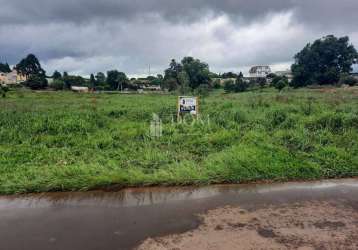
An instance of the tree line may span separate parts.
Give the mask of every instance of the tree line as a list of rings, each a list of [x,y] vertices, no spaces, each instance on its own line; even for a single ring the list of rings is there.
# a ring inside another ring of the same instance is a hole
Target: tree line
[[[293,78],[290,83],[286,77],[272,74],[263,79],[257,78],[249,82],[245,80],[242,73],[237,74],[230,72],[218,75],[210,71],[208,64],[192,57],[184,57],[179,63],[174,59],[170,60],[169,67],[164,71],[164,75],[150,76],[144,79],[148,83],[152,85],[158,85],[170,91],[178,91],[182,94],[193,91],[204,91],[214,88],[221,87],[219,83],[214,81],[213,78],[233,79],[226,82],[224,88],[227,92],[241,92],[247,90],[251,85],[255,84],[261,87],[266,86],[268,78],[274,87],[280,90],[289,85],[294,88],[303,87],[314,84],[324,85],[341,83],[353,85],[358,81],[349,75],[352,70],[352,64],[357,63],[358,57],[357,51],[349,41],[347,36],[338,38],[332,35],[329,35],[306,45],[303,49],[294,56],[294,62],[291,68]],[[141,81],[137,79],[129,79],[125,73],[117,70],[110,70],[105,73],[101,72],[90,75],[90,79],[86,79],[80,76],[70,75],[66,72],[55,71],[52,76],[53,80],[51,87],[58,90],[69,89],[74,85],[79,86],[87,86],[92,89],[109,90],[137,89]],[[33,89],[42,89],[47,87],[46,73],[35,55],[30,54],[16,65],[15,68],[19,73],[27,77],[25,85]],[[10,68],[8,64],[0,63],[0,72],[11,72]]]

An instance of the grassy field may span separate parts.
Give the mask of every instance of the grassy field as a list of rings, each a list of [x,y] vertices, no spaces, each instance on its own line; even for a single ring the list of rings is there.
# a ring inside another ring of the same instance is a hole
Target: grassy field
[[[202,121],[194,124],[189,122],[180,124],[171,120],[176,111],[176,95],[141,95],[77,94],[66,92],[39,93],[23,91],[10,92],[7,98],[0,100],[0,194],[49,191],[78,190],[107,187],[116,184],[120,186],[203,184],[214,183],[238,183],[265,180],[275,181],[296,180],[358,176],[358,89],[308,90],[289,90],[281,94],[271,90],[233,94],[214,93],[201,101]],[[153,112],[163,119],[163,137],[156,139],[150,138],[149,127]]]

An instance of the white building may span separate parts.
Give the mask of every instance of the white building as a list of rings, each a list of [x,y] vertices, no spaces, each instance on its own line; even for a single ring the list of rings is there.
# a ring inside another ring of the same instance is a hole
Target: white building
[[[249,73],[251,78],[266,78],[268,74],[272,73],[271,72],[271,68],[268,66],[254,66],[250,69]]]

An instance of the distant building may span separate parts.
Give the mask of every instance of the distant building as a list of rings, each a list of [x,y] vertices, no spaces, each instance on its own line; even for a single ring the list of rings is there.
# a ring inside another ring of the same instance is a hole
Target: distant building
[[[8,73],[0,72],[0,83],[7,85],[9,85],[18,84],[23,82],[27,80],[27,77],[23,75],[18,73],[14,68],[12,71]]]
[[[148,86],[142,86],[142,89],[145,91],[161,91],[161,87],[158,85],[150,85]]]
[[[250,69],[249,74],[251,78],[266,78],[268,74],[272,73],[271,72],[271,68],[268,66],[254,66]]]
[[[87,93],[89,92],[89,88],[87,87],[73,86],[71,86],[71,90],[75,92],[83,93]]]

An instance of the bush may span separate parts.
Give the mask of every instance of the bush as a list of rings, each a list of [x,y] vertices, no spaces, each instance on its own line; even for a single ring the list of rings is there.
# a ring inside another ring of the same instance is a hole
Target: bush
[[[235,85],[234,81],[230,80],[229,80],[225,82],[224,86],[224,90],[229,93],[230,92],[235,92]]]
[[[351,86],[353,86],[357,84],[358,83],[358,79],[354,78],[356,77],[351,76],[348,74],[342,74],[340,77],[340,79],[339,83],[341,84],[345,84]]]
[[[220,81],[221,80],[217,79],[213,81],[213,88],[216,89],[220,89],[221,87]]]
[[[10,90],[9,89],[6,85],[1,85],[0,83],[0,95],[4,98],[6,97],[6,93]]]
[[[55,90],[63,90],[65,86],[65,84],[63,80],[59,79],[55,79],[51,85],[51,89],[52,88]]]
[[[282,79],[274,83],[273,84],[274,87],[280,91],[282,91],[282,89],[284,89],[287,85],[288,87],[288,80],[286,78],[282,78]]]
[[[266,86],[267,82],[266,78],[260,77],[259,79],[258,77],[256,81],[257,83],[260,87],[260,88],[264,88]]]
[[[205,97],[209,95],[210,87],[209,85],[205,84],[201,84],[201,86],[200,84],[196,90],[195,89],[195,94],[201,96],[201,97]]]
[[[36,75],[31,75],[28,80],[24,83],[25,86],[30,88],[31,89],[36,90],[41,89],[45,89],[48,85],[48,83],[45,77],[46,76]]]

